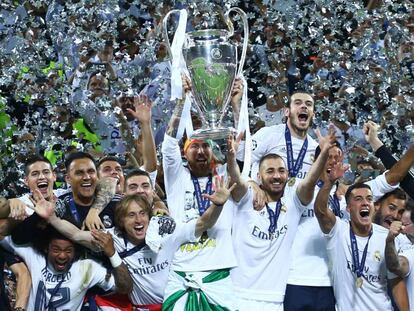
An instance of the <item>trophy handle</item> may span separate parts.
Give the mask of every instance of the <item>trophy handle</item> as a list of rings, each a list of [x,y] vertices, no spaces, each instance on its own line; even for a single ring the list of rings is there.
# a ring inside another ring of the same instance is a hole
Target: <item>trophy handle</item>
[[[164,40],[166,43],[168,53],[170,57],[171,58],[172,58],[172,54],[170,41],[168,35],[168,31],[167,26],[170,15],[173,14],[177,13],[180,14],[180,10],[176,9],[175,9],[168,12],[163,19],[163,34]]]
[[[239,76],[242,72],[246,56],[247,49],[248,43],[248,34],[249,32],[247,16],[245,12],[244,11],[237,7],[233,7],[228,10],[225,14],[225,19],[227,24],[229,28],[229,37],[233,35],[234,33],[234,29],[232,21],[230,19],[229,15],[231,11],[237,12],[240,16],[243,23],[244,28],[242,53],[239,64],[237,72],[237,76]]]

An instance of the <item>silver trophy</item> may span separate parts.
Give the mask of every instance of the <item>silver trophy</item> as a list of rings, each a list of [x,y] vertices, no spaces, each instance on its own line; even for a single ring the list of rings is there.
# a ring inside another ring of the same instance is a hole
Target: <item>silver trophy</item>
[[[227,109],[231,98],[231,92],[234,81],[237,75],[241,74],[245,59],[248,41],[248,26],[246,14],[239,8],[230,8],[224,15],[217,6],[209,4],[193,9],[189,19],[190,23],[187,27],[183,49],[183,54],[192,85],[192,90],[195,100],[195,105],[202,123],[202,127],[194,132],[191,138],[200,140],[213,139],[222,139],[235,132],[235,128],[223,126],[223,119],[227,113]],[[240,21],[243,25],[244,32],[243,37],[243,46],[241,56],[239,56],[236,44],[229,41],[234,34],[234,28],[229,16],[230,12],[236,12],[240,17]],[[163,32],[170,55],[172,56],[167,27],[170,16],[179,12],[179,10],[173,10],[167,13],[163,21]]]

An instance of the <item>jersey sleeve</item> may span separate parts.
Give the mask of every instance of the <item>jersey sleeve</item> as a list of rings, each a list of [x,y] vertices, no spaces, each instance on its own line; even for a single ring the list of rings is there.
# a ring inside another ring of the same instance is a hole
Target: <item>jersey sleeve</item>
[[[1,240],[0,245],[11,252],[12,251],[19,256],[27,263],[33,262],[34,258],[41,256],[41,255],[36,252],[32,247],[25,245],[27,246],[19,245],[15,244],[12,239],[11,236],[8,236]]]
[[[412,272],[414,263],[414,248],[411,248],[409,249],[404,250],[398,255],[402,256],[406,258],[409,264],[409,270],[407,274],[407,275],[403,276],[405,277],[409,276]],[[396,277],[395,275],[394,279]],[[391,273],[390,271],[389,273]],[[388,278],[390,278],[389,276]]]
[[[374,179],[367,182],[366,182],[370,187],[374,197],[375,202],[376,201],[381,198],[381,197],[387,193],[392,191],[399,187],[399,184],[393,186],[388,183],[385,176],[386,172],[385,172]]]
[[[327,249],[334,249],[339,243],[341,229],[345,226],[345,222],[340,219],[339,217],[336,217],[336,221],[330,232],[324,235],[327,241]]]
[[[165,245],[172,248],[172,251],[175,252],[181,244],[188,242],[193,242],[197,241],[197,237],[195,235],[196,224],[198,219],[194,219],[186,223],[179,223],[178,221],[174,232],[162,243]]]
[[[297,193],[297,185],[300,183],[296,182],[296,184],[292,187],[291,187],[288,185],[286,185],[286,188],[290,190],[289,191],[288,195],[292,196],[294,204],[294,205],[298,211],[298,212],[302,214],[302,212],[307,208],[305,207],[311,204],[313,205],[314,204],[314,200],[313,200],[307,205],[303,205],[299,198],[298,194]]]
[[[240,200],[239,202],[235,202],[234,200],[230,199],[233,203],[235,207],[236,211],[235,212],[239,211],[243,211],[251,209],[253,209],[253,200],[254,192],[252,188],[250,186],[244,195]]]
[[[105,291],[110,291],[115,289],[115,280],[113,275],[112,274],[108,274],[108,270],[98,263],[92,260],[88,259],[86,260],[85,260],[89,266],[89,270],[88,270],[92,275],[92,277],[90,287],[96,285],[103,289]]]
[[[179,148],[178,140],[172,137],[167,134],[165,134],[163,143],[162,144],[163,163],[163,167],[165,175],[166,182],[168,182],[168,176],[178,176],[180,170],[183,169],[180,147]]]

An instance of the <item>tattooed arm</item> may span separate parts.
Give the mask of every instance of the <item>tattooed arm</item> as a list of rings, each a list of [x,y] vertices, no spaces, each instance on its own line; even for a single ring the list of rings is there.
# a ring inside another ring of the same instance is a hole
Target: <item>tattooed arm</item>
[[[113,272],[116,286],[116,291],[121,294],[129,294],[132,290],[133,286],[133,282],[128,270],[125,264],[121,260],[115,249],[113,239],[111,234],[100,231],[91,231],[92,235],[94,239],[94,243],[99,246],[110,260],[114,268]],[[113,260],[114,257],[117,257],[117,259]]]
[[[101,229],[105,228],[100,219],[99,215],[103,209],[107,206],[112,199],[115,194],[117,182],[117,179],[110,177],[104,177],[99,180],[97,187],[96,197],[93,204],[90,209],[87,216],[84,221],[83,228],[87,228],[88,230],[97,229]]]
[[[168,135],[175,138],[176,137],[180,120],[184,106],[185,99],[184,98],[181,100],[177,100],[177,102],[170,120],[166,133]],[[191,85],[191,81],[184,76],[182,78],[183,85],[183,89],[184,93],[186,93],[190,91],[192,87]]]
[[[386,265],[388,270],[402,278],[406,276],[409,271],[410,267],[409,268],[409,263],[406,257],[402,256],[398,256],[395,246],[395,238],[401,231],[403,227],[401,221],[394,221],[391,225],[389,231],[386,241],[385,254]]]

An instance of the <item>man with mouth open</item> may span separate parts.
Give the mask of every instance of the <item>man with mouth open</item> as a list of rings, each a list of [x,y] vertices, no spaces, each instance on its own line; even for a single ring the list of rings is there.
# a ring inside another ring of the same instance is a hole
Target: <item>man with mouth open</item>
[[[326,137],[318,136],[322,151],[317,161],[315,161],[305,178],[295,184],[288,184],[288,171],[282,158],[275,154],[267,154],[259,161],[259,176],[260,186],[267,196],[266,208],[258,210],[253,207],[254,195],[247,182],[241,179],[239,170],[235,159],[236,145],[232,139],[228,140],[229,149],[228,162],[229,173],[232,181],[238,183],[232,194],[232,198],[237,203],[233,226],[233,239],[234,247],[239,263],[238,267],[233,268],[231,273],[239,303],[238,307],[240,311],[249,310],[284,310],[284,298],[288,274],[287,264],[291,259],[293,242],[301,216],[307,205],[311,203],[314,195],[314,189],[325,166],[329,150],[335,140],[334,132]]]
[[[110,259],[114,269],[112,274],[107,275],[107,269],[91,259],[78,259],[78,256],[75,244],[67,238],[57,232],[53,228],[48,228],[44,237],[48,238],[44,249],[36,249],[30,246],[24,246],[15,244],[9,236],[0,243],[6,247],[11,247],[17,254],[23,258],[31,274],[32,282],[31,292],[26,311],[32,311],[55,310],[71,310],[75,311],[80,310],[86,291],[90,288],[96,285],[106,291],[116,291],[120,293],[127,294],[132,290],[132,280],[125,265],[120,259],[116,261],[116,254],[112,240],[102,238],[96,239],[96,243],[102,248],[104,252]],[[37,196],[41,197],[40,192]]]
[[[369,185],[360,183],[354,184],[349,187],[345,195],[347,210],[350,215],[350,222],[344,221],[337,217],[328,207],[329,195],[333,186],[338,179],[342,177],[346,169],[341,161],[330,170],[328,178],[324,183],[317,195],[314,206],[314,210],[321,229],[325,236],[333,287],[338,311],[352,310],[356,311],[375,310],[392,310],[391,300],[387,293],[387,275],[392,279],[396,277],[386,272],[384,250],[388,230],[372,222],[372,218],[375,212],[374,197]]]
[[[177,251],[173,260],[165,293],[163,310],[167,311],[187,309],[191,305],[197,310],[201,309],[203,303],[208,304],[217,309],[236,310],[237,306],[229,270],[237,265],[233,249],[231,231],[234,205],[227,201],[219,218],[214,226],[204,232],[196,242],[184,244]],[[187,139],[184,144],[183,153],[186,160],[183,164],[182,154],[177,136],[179,122],[184,102],[177,102],[162,144],[164,176],[168,205],[170,213],[177,223],[185,223],[191,221],[185,206],[196,206],[198,213],[196,220],[207,211],[210,201],[203,196],[207,194],[211,194],[213,190],[213,175],[226,176],[226,165],[219,165],[214,161],[211,141],[205,140]],[[232,105],[238,105],[242,92],[242,87],[236,83],[233,87],[232,100]],[[189,196],[185,193],[195,194]],[[187,84],[189,90],[192,87]]]
[[[148,239],[152,208],[150,203],[145,196],[136,193],[125,196],[117,206],[115,214],[116,227],[108,231],[114,240],[116,250],[130,271],[133,281],[133,289],[129,299],[138,310],[161,311],[161,305],[163,301],[163,296],[168,277],[170,265],[175,252],[183,243],[190,241],[196,241],[204,232],[215,224],[234,186],[227,188],[224,179],[215,176],[214,185],[214,193],[210,195],[206,194],[203,196],[211,201],[209,208],[201,217],[185,224],[174,224],[171,218],[163,225],[159,225],[162,220],[154,217],[153,229],[150,239],[154,239],[154,232],[162,237],[159,248],[155,250],[149,246]],[[95,230],[91,232],[81,231],[72,224],[53,215],[49,217],[46,213],[49,222],[60,232],[78,243],[94,250],[94,240],[102,233]],[[112,306],[117,307],[114,300]],[[163,229],[163,234],[158,232]]]
[[[301,91],[297,91],[291,95],[288,105],[285,109],[286,124],[281,124],[262,128],[257,133],[252,136],[252,161],[251,176],[253,180],[257,178],[259,160],[265,155],[270,153],[279,154],[288,166],[289,176],[293,183],[295,179],[304,179],[314,160],[315,150],[318,144],[308,133],[314,114],[314,101],[311,95]],[[243,161],[242,155],[244,155],[244,147],[241,143],[238,153],[238,160]]]

